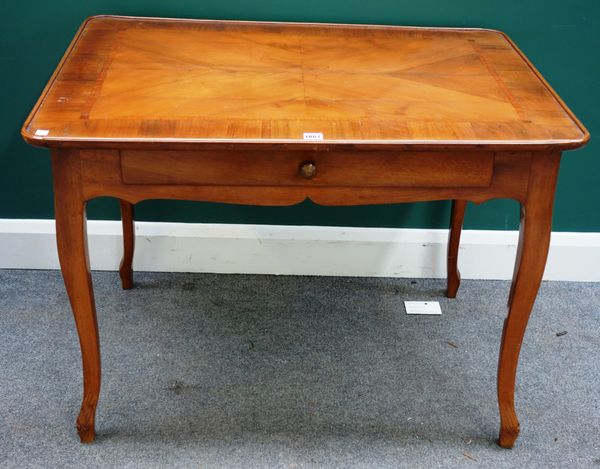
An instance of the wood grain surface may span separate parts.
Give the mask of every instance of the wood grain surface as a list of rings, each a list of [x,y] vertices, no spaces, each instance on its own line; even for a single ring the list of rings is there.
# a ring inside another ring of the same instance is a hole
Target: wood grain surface
[[[397,145],[451,145],[505,149],[509,146],[562,149],[578,147],[588,139],[588,133],[505,35],[493,30],[187,20],[157,19],[102,16],[86,20],[21,132],[31,144],[51,146],[121,146],[124,142],[176,148],[184,143],[283,143],[319,146],[335,144],[377,144],[390,149]],[[322,132],[323,142],[303,141],[304,132]]]
[[[268,153],[264,152],[208,151],[167,151],[124,150],[120,152],[122,181],[127,184],[168,184],[183,185],[187,184],[232,186],[268,186],[407,187],[485,187],[491,184],[494,161],[494,152],[400,152],[394,155],[384,152],[321,152],[309,153],[300,151]],[[300,169],[306,163],[314,166],[315,174],[307,179]]]

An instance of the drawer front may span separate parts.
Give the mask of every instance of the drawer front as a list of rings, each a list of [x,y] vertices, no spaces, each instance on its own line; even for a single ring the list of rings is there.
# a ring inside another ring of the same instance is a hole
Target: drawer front
[[[330,152],[300,152],[164,151],[124,150],[120,152],[122,180],[125,184],[184,185],[271,186],[399,187],[486,187],[490,185],[494,166],[494,156],[493,152]]]

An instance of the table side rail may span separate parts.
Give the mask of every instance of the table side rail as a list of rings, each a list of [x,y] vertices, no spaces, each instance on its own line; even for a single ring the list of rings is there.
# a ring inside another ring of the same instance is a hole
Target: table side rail
[[[75,152],[79,154],[82,172],[83,193],[86,200],[106,196],[116,197],[134,203],[149,199],[176,199],[256,205],[293,205],[308,199],[323,205],[359,205],[457,199],[479,202],[495,198],[508,198],[524,201],[527,189],[527,177],[532,153],[526,152],[496,152],[490,157],[485,151],[483,160],[491,160],[491,168],[485,174],[486,186],[476,187],[469,178],[464,185],[437,186],[433,184],[420,187],[413,184],[402,185],[398,183],[390,186],[376,185],[367,177],[353,185],[343,181],[328,185],[310,184],[314,181],[298,181],[289,185],[265,182],[260,184],[237,185],[223,181],[223,185],[181,183],[171,184],[167,183],[159,184],[154,182],[130,184],[123,181],[121,154],[118,150],[84,150],[56,149],[55,152]],[[317,157],[311,151],[298,156],[294,163]],[[414,170],[426,173],[430,168],[424,163]],[[125,181],[136,180],[136,176],[127,173]],[[366,151],[361,160],[369,157]],[[471,154],[472,159],[477,159],[477,154]],[[290,178],[297,178],[295,172]],[[345,159],[350,154],[343,154]]]

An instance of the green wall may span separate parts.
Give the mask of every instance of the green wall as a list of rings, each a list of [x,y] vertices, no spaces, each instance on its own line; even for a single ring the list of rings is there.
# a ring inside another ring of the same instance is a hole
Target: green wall
[[[600,231],[600,162],[597,157],[600,145],[594,137],[600,129],[600,0],[506,0],[502,1],[468,0],[301,0],[79,0],[12,2],[7,1],[0,8],[2,27],[0,31],[0,100],[2,107],[0,118],[0,218],[53,218],[52,195],[48,151],[26,145],[18,133],[23,122],[79,25],[88,15],[103,14],[228,19],[363,23],[410,25],[487,27],[503,30],[512,37],[591,132],[593,138],[586,148],[565,154],[560,175],[553,229],[560,231]],[[447,226],[449,207],[447,202],[361,207],[320,207],[308,202],[292,207],[278,208],[167,201],[150,201],[139,204],[137,219],[170,221],[293,224],[438,228]],[[470,205],[465,224],[470,229],[516,229],[518,222],[518,206],[514,201],[492,201],[478,206]],[[90,219],[118,219],[117,202],[110,198],[90,202],[88,213]]]

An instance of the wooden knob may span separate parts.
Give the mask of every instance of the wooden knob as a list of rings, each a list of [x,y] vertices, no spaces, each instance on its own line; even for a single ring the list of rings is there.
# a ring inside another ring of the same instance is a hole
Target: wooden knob
[[[300,167],[300,174],[303,178],[308,179],[313,179],[317,172],[317,168],[315,163],[311,161],[306,161],[308,162],[303,162]]]

